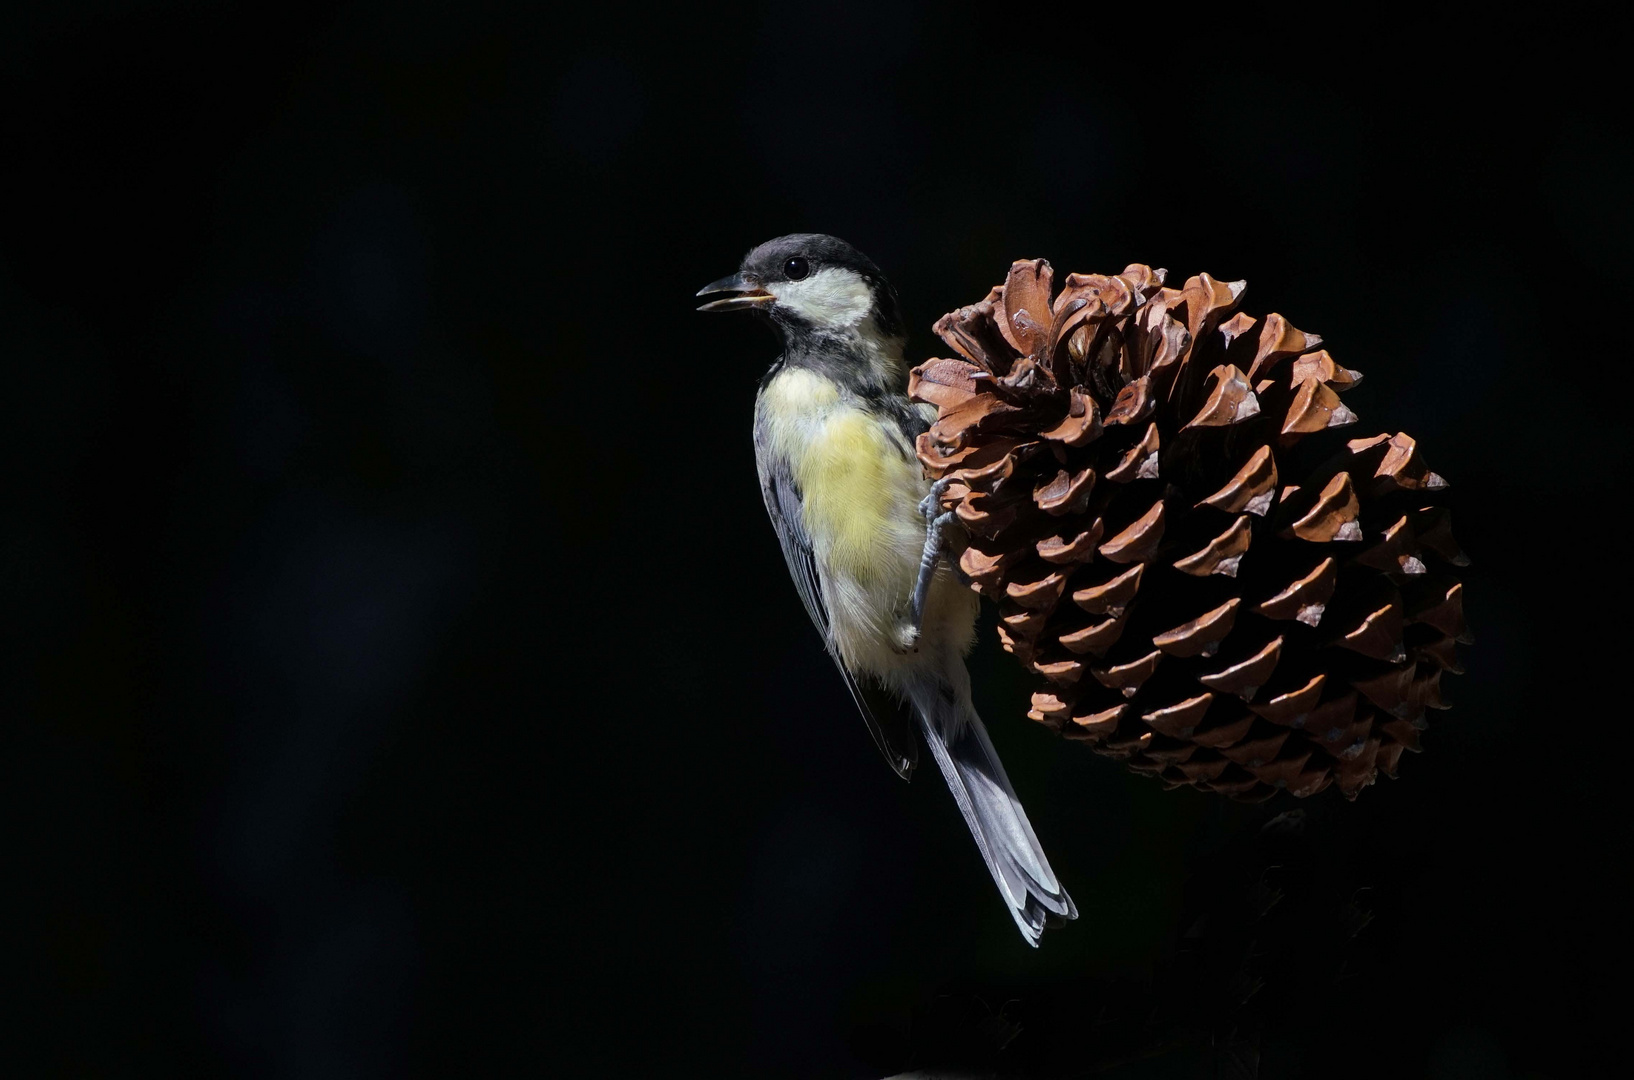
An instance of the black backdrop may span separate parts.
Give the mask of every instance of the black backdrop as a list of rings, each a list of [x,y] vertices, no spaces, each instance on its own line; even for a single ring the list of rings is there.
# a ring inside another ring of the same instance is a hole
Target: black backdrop
[[[1620,779],[1628,707],[1604,699],[1625,658],[1627,414],[1620,400],[1629,281],[1628,142],[1616,132],[1621,73],[1593,21],[1525,24],[1494,40],[1465,22],[1356,14],[1344,30],[1240,24],[1226,7],[1194,25],[1159,10],[874,3],[654,11],[392,4],[315,8],[105,2],[8,15],[1,39],[7,201],[0,232],[0,609],[3,613],[6,892],[29,901],[7,924],[8,1052],[60,1075],[883,1075],[917,1064],[1129,1075],[1259,1075],[1596,1076],[1619,1032],[1626,907],[1607,884],[1630,850]],[[1250,281],[1249,311],[1283,310],[1369,378],[1350,398],[1368,430],[1409,429],[1453,485],[1477,641],[1421,756],[1357,803],[1313,799],[1303,824],[1131,777],[1025,721],[1026,683],[986,632],[974,665],[979,703],[1084,918],[1034,952],[1021,946],[937,777],[904,786],[884,768],[806,624],[759,506],[747,434],[752,394],[773,342],[751,325],[693,315],[691,294],[763,238],[809,228],[842,234],[873,255],[902,291],[923,357],[938,313],[981,296],[1013,258],[1046,255],[1061,269],[1115,271],[1131,260]]]

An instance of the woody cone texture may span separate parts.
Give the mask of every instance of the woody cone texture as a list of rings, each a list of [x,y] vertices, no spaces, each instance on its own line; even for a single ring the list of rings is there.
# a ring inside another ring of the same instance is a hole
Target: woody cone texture
[[[1165,287],[1165,272],[1136,264],[1113,276],[1071,274],[1057,295],[1048,261],[1019,261],[983,301],[944,316],[934,329],[958,356],[930,360],[912,371],[910,395],[939,409],[937,421],[918,441],[918,456],[969,537],[958,564],[975,589],[999,603],[1003,647],[1044,680],[1029,717],[1170,786],[1192,785],[1255,802],[1283,789],[1304,797],[1333,785],[1352,799],[1381,772],[1394,777],[1403,751],[1418,751],[1427,709],[1442,709],[1440,678],[1459,669],[1455,642],[1468,641],[1456,568],[1468,563],[1451,536],[1449,512],[1435,503],[1446,482],[1426,466],[1413,439],[1404,433],[1353,437],[1357,419],[1339,396],[1361,379],[1278,313],[1259,319],[1235,311],[1246,284],[1197,275],[1179,289]]]

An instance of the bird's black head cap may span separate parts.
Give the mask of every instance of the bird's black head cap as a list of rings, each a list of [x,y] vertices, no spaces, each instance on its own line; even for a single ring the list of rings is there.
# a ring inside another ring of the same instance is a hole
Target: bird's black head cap
[[[863,315],[872,319],[872,331],[889,340],[905,337],[905,328],[896,292],[874,262],[844,240],[821,233],[800,233],[783,236],[757,246],[746,255],[737,274],[705,287],[698,295],[727,294],[725,298],[705,304],[700,310],[754,309],[766,315],[788,334],[827,333],[859,325]]]

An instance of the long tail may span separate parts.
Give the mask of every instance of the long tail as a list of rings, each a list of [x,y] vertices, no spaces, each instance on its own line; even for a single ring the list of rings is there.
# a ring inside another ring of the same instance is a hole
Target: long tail
[[[1018,926],[1028,943],[1036,947],[1044,930],[1078,917],[1075,905],[1054,874],[979,717],[972,706],[962,663],[955,660],[959,670],[952,681],[926,674],[911,680],[906,688],[927,741],[985,861]]]

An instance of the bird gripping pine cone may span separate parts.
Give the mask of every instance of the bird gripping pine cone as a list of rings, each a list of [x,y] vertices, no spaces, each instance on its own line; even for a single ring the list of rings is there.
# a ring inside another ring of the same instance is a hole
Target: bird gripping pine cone
[[[1254,802],[1283,789],[1304,797],[1333,785],[1352,799],[1381,772],[1394,777],[1403,751],[1418,751],[1427,709],[1441,709],[1440,675],[1460,671],[1455,643],[1468,641],[1456,568],[1466,564],[1438,498],[1446,487],[1405,433],[1352,437],[1356,418],[1338,396],[1361,379],[1284,318],[1234,313],[1246,284],[1197,275],[1179,289],[1165,287],[1165,272],[1137,264],[1116,275],[1069,275],[1056,296],[1048,261],[1018,261],[984,300],[944,316],[934,330],[958,356],[927,361],[911,372],[910,397],[938,408],[937,421],[917,442],[918,458],[968,539],[958,564],[976,590],[998,602],[1003,647],[1048,684],[1033,696],[1031,718],[1170,786],[1192,785]]]

